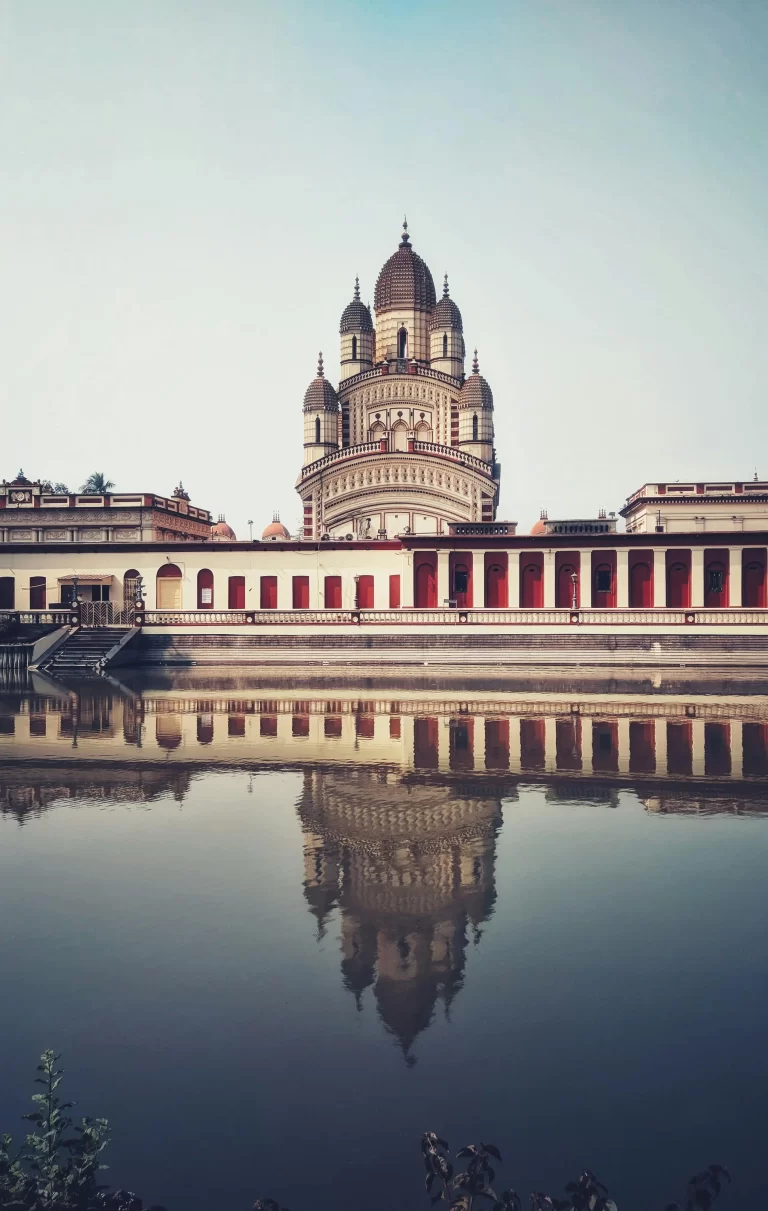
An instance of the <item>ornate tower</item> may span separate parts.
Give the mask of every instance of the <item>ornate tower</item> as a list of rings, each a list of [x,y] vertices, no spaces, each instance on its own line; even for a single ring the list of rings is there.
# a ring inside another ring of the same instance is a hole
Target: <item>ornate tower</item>
[[[366,370],[371,369],[373,365],[375,334],[369,308],[360,301],[359,280],[356,276],[353,299],[347,306],[342,314],[340,323],[341,349],[341,364],[340,381]]]
[[[465,350],[461,312],[449,295],[448,276],[446,272],[444,279],[443,295],[436,305],[429,322],[430,342],[430,364],[432,368],[457,378],[463,378]]]
[[[473,372],[465,381],[462,387],[459,403],[459,448],[464,451],[488,463],[494,463],[493,397],[489,384],[480,374],[477,352],[475,348],[472,368]]]
[[[431,273],[424,261],[411,249],[407,223],[404,219],[400,246],[384,265],[377,279],[374,296],[374,307],[376,315],[376,361],[381,362],[391,360],[429,362],[429,320],[436,304],[435,288]]]
[[[304,464],[309,464],[337,449],[339,445],[339,403],[337,394],[332,385],[324,377],[322,353],[318,357],[317,374],[310,384],[305,394],[303,407],[304,419]]]

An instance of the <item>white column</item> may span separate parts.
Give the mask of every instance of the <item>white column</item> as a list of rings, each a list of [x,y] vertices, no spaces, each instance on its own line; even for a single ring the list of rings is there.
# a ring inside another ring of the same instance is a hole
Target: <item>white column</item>
[[[292,608],[292,572],[277,572],[277,608],[280,610],[288,610]]]
[[[520,718],[512,716],[509,720],[509,738],[510,760],[510,770],[513,772],[520,772],[521,766],[521,741]]]
[[[554,608],[556,599],[555,594],[555,551],[551,549],[544,551],[543,578],[543,604],[545,608]]]
[[[704,547],[693,547],[691,551],[691,608],[702,607],[704,603]]]
[[[732,778],[740,780],[743,776],[743,722],[739,720],[732,720],[730,726],[731,775]]]
[[[592,549],[580,550],[580,565],[579,582],[580,608],[590,608],[592,604]]]
[[[730,606],[739,608],[742,604],[742,582],[743,548],[729,548],[729,586],[728,601]]]
[[[705,723],[703,720],[693,719],[691,731],[692,735],[692,772],[694,776],[703,776],[705,771]]]
[[[469,553],[469,556],[472,562],[472,583],[473,589],[472,594],[473,608],[481,608],[485,606],[485,552],[476,550]]]
[[[408,608],[413,607],[414,601],[414,565],[412,552],[408,551],[403,553],[399,568],[401,580],[400,582],[401,602],[401,607]]]
[[[414,717],[409,715],[401,715],[401,737],[400,746],[402,767],[408,769],[413,769],[414,765]]]
[[[667,718],[657,718],[655,721],[655,752],[656,774],[664,777],[667,773]]]
[[[520,605],[520,552],[517,550],[513,550],[508,553],[508,602],[509,608],[518,609]]]
[[[666,606],[666,549],[654,548],[653,555],[654,560],[653,579],[653,605],[657,608]]]
[[[556,728],[557,718],[553,716],[547,716],[545,719],[545,770],[551,772],[555,772],[557,768],[556,755]]]
[[[629,606],[629,598],[628,549],[624,549],[618,548],[616,554],[616,600],[617,608],[625,608]]]
[[[449,572],[449,563],[450,553],[446,550],[439,550],[437,553],[437,607],[442,608],[450,597]]]
[[[618,769],[619,773],[629,773],[630,748],[630,738],[629,734],[630,722],[629,718],[618,718],[617,723]]]

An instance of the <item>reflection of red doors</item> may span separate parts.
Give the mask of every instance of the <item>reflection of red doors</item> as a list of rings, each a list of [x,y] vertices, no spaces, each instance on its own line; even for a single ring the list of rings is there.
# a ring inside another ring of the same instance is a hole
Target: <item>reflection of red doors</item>
[[[570,557],[561,561],[558,553],[556,557],[556,604],[558,608],[569,609],[573,607],[574,597],[574,587],[576,604],[578,608],[580,601],[579,567]],[[575,587],[573,579],[575,574]]]
[[[597,772],[618,772],[618,726],[616,721],[593,721],[592,730],[593,770]]]
[[[414,582],[414,605],[419,608],[437,608],[437,598],[436,553],[417,553],[415,559]]]
[[[341,608],[341,576],[326,576],[324,582],[324,602],[325,608],[330,608],[337,609]]]
[[[728,723],[706,722],[705,727],[704,747],[705,751],[705,775],[727,775],[731,774],[730,727]]]
[[[656,768],[655,749],[655,725],[653,721],[629,721],[629,771],[635,773],[654,773]]]
[[[521,556],[520,586],[520,605],[524,608],[541,608],[543,604],[543,555],[538,553],[531,556]]]
[[[729,552],[725,550],[705,552],[704,585],[704,607],[717,608],[727,607],[729,603]]]
[[[415,768],[428,769],[437,769],[439,756],[438,743],[438,718],[416,718],[414,722],[414,762]]]
[[[521,719],[520,724],[521,750],[521,768],[526,769],[543,769],[545,765],[545,719]]]
[[[651,559],[638,556],[631,562],[629,580],[629,606],[636,608],[649,608],[653,606],[653,576]]]
[[[766,608],[766,550],[756,550],[744,550],[743,556],[742,602],[744,606],[755,608]]]
[[[508,608],[508,558],[506,553],[499,555],[492,553],[485,553],[485,607]]]
[[[486,719],[485,724],[485,765],[487,770],[505,770],[509,768],[510,753],[509,726],[509,719]]]
[[[745,722],[742,726],[743,740],[743,775],[748,776],[759,776],[764,777],[768,772],[768,725],[759,723],[749,723]]]
[[[679,552],[667,551],[667,607],[690,608],[690,551]]]
[[[555,729],[556,741],[556,765],[558,770],[582,770],[581,745],[581,720],[577,717],[556,721]]]
[[[667,770],[669,774],[688,775],[692,774],[692,733],[691,724],[687,722],[679,723],[667,722]]]
[[[461,553],[452,552],[449,557],[450,594],[459,608],[470,608],[473,603],[473,586],[472,579],[473,563],[472,556]]]
[[[472,770],[474,766],[473,748],[474,736],[474,720],[470,718],[465,720],[451,720],[449,736],[449,765],[452,770]]]
[[[362,575],[358,577],[357,586],[357,607],[363,609],[374,609],[374,577],[371,575]]]

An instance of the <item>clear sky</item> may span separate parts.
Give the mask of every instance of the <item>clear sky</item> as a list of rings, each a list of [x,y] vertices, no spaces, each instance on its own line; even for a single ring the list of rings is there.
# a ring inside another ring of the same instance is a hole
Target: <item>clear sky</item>
[[[768,287],[768,5],[758,0],[507,0],[503,3],[210,0],[0,0],[0,477],[23,471],[79,487],[90,471],[103,470],[122,489],[170,493],[181,476],[195,502],[225,515],[242,538],[252,517],[257,534],[277,508],[293,530],[300,514],[293,484],[302,461],[301,404],[322,348],[329,377],[337,381],[339,317],[359,272],[363,299],[372,298],[376,274],[396,245],[406,211],[413,243],[439,283],[445,271],[494,396],[502,486],[500,514],[529,528],[542,507],[558,518],[617,508],[646,479],[768,476],[766,418]]]

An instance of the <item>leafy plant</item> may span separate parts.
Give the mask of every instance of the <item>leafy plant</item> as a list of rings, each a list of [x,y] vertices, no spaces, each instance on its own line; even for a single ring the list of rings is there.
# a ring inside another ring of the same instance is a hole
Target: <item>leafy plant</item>
[[[94,472],[88,478],[80,489],[80,494],[87,494],[102,495],[110,491],[115,485],[113,481],[106,479],[104,473],[100,472]]]

